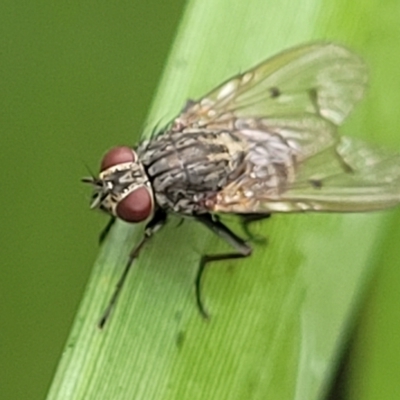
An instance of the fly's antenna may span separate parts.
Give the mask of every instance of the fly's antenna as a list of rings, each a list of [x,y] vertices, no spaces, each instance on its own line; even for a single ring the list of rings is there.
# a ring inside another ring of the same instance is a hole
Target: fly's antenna
[[[83,162],[84,165],[87,170],[90,177],[85,177],[81,179],[81,182],[85,183],[89,183],[94,184],[99,180],[97,178],[90,168],[86,162]]]
[[[88,181],[91,182],[95,182],[97,179],[96,175],[93,172],[89,166],[89,165],[85,163],[87,162],[83,162],[83,164],[87,170],[87,171],[90,176],[90,178],[82,178],[82,182],[88,183]]]

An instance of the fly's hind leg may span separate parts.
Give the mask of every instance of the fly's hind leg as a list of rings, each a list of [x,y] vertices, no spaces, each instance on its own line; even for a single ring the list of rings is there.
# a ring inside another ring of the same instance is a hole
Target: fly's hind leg
[[[264,236],[258,235],[254,235],[250,230],[250,225],[255,222],[270,218],[272,214],[259,214],[253,213],[255,214],[240,214],[241,221],[241,225],[243,230],[249,239],[251,241],[255,243],[264,244],[266,243],[266,239]]]
[[[227,260],[247,257],[251,254],[252,249],[244,240],[239,237],[223,224],[220,221],[216,216],[216,218],[209,214],[204,214],[196,217],[197,220],[202,223],[218,236],[232,246],[236,251],[234,252],[211,255],[203,255],[201,258],[195,281],[196,299],[199,310],[201,314],[206,320],[210,317],[204,306],[201,294],[201,280],[206,267],[209,262]]]

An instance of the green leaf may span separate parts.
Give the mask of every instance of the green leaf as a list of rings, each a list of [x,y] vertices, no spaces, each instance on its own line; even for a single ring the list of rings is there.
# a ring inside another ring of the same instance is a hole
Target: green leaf
[[[255,234],[268,237],[268,245],[255,245],[251,258],[216,263],[209,266],[203,277],[202,292],[205,304],[212,318],[208,321],[202,319],[196,307],[194,283],[200,256],[228,251],[227,246],[196,223],[175,218],[145,247],[130,274],[113,314],[103,330],[97,329],[97,323],[114,289],[132,245],[140,238],[142,227],[131,227],[123,223],[117,224],[102,247],[47,399],[305,399],[310,400],[320,398],[332,373],[341,343],[368,278],[378,261],[386,226],[397,214],[390,211],[366,215],[279,215],[251,227]],[[338,0],[324,3],[316,0],[300,1],[256,0],[237,2],[229,0],[193,0],[188,4],[149,118],[149,127],[160,121],[167,121],[180,111],[187,99],[199,97],[227,78],[250,67],[281,50],[307,41],[323,39],[342,42],[364,55],[373,68],[376,61],[376,48],[370,45],[369,23],[380,7],[376,0],[360,5]],[[346,133],[395,142],[374,107],[385,90],[372,78],[372,94],[343,129]],[[227,223],[241,233],[234,219],[228,217]],[[387,114],[385,124],[393,123]]]

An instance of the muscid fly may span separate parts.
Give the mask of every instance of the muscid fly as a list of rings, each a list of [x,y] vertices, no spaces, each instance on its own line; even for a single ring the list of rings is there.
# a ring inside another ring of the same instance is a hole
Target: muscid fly
[[[235,253],[202,256],[196,282],[197,303],[202,314],[207,316],[200,297],[200,279],[205,266],[210,261],[250,256],[252,248],[219,220],[218,214],[228,213],[240,215],[245,222],[264,217],[276,212],[362,212],[382,209],[396,205],[400,200],[400,156],[384,152],[357,140],[338,136],[337,129],[363,96],[367,81],[366,65],[358,56],[341,46],[329,43],[312,43],[288,50],[227,81],[197,101],[189,101],[180,114],[168,126],[142,142],[136,148],[117,147],[106,153],[102,160],[100,176],[83,179],[95,187],[91,208],[99,208],[115,217],[131,223],[147,222],[143,238],[134,248],[108,307],[99,324],[104,326],[132,263],[143,246],[166,221],[168,212],[196,219],[235,248]]]

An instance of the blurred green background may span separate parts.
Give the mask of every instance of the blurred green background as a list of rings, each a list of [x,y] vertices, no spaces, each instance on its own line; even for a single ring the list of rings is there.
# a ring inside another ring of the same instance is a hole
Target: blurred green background
[[[141,0],[115,3],[83,2],[53,3],[49,1],[16,3],[9,0],[0,4],[1,164],[4,179],[2,189],[1,276],[0,399],[39,399],[44,397],[61,353],[97,252],[97,236],[106,221],[103,216],[88,210],[89,192],[78,180],[87,173],[87,167],[96,168],[102,151],[117,144],[133,143],[139,135],[184,6],[184,1]],[[399,228],[393,224],[392,232],[387,232],[381,269],[373,280],[361,318],[354,316],[354,324],[357,328],[352,342],[353,346],[345,363],[349,384],[341,392],[342,378],[332,398],[365,399],[391,399],[400,398],[396,392],[400,375],[399,296],[400,269],[385,269],[384,257],[393,258],[398,254],[398,243],[390,239]],[[375,20],[374,39],[378,55],[380,42],[384,40],[386,49],[392,40],[393,53],[376,58],[375,63],[392,63],[392,72],[398,71],[400,31],[394,29],[400,16],[396,0],[382,1]],[[392,76],[382,76],[389,90],[400,92],[399,81],[397,73]],[[386,110],[380,109],[384,119]]]

